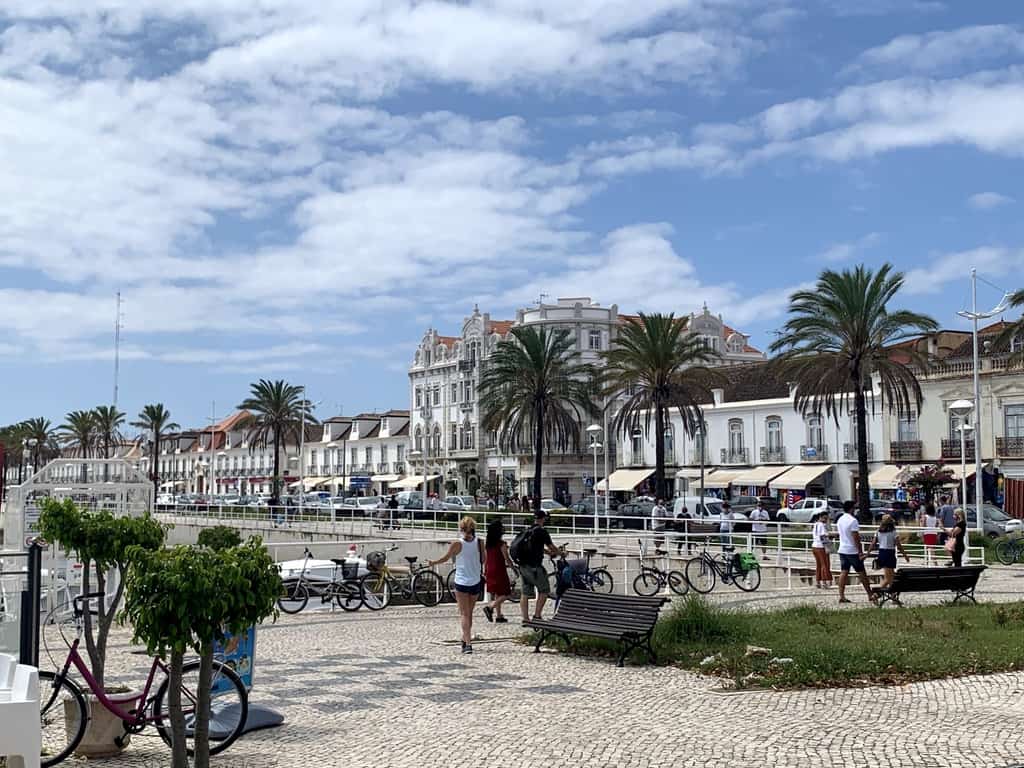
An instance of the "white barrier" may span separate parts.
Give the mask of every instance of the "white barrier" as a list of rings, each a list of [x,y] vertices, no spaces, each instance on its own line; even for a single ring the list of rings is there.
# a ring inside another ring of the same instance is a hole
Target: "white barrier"
[[[38,670],[34,667],[18,664],[14,657],[0,653],[0,755],[7,756],[7,765],[11,768],[38,768],[40,764],[41,748],[41,727],[39,713],[39,687]],[[5,681],[10,685],[4,686]]]

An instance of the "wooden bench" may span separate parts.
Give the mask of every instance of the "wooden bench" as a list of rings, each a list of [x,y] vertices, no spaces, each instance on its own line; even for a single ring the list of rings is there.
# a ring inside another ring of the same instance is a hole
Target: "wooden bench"
[[[668,601],[668,597],[648,597],[600,594],[581,589],[569,589],[562,595],[554,615],[548,620],[530,620],[523,625],[540,631],[535,647],[536,654],[548,636],[555,635],[563,637],[570,646],[572,635],[597,637],[617,641],[622,645],[616,666],[623,667],[626,656],[633,650],[638,648],[645,649],[651,662],[657,661],[650,641],[661,606]]]
[[[902,606],[900,595],[904,593],[946,591],[954,592],[954,604],[962,597],[976,603],[974,591],[981,573],[987,567],[983,565],[972,565],[959,567],[905,567],[897,569],[893,583],[888,588],[874,587],[872,591],[879,596],[879,606],[890,601]]]

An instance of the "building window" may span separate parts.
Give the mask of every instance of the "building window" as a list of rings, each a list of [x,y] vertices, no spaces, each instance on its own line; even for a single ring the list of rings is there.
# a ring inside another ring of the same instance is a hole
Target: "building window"
[[[638,427],[634,427],[631,437],[631,451],[634,462],[643,460],[644,444],[643,436]]]
[[[414,437],[414,450],[422,452],[423,447],[422,432],[421,428],[418,425],[415,430]]]
[[[404,462],[404,445],[398,444],[396,447],[396,452],[397,456],[396,458],[397,462]]]
[[[388,463],[388,446],[382,444],[381,448],[381,452],[380,459],[381,463]]]
[[[440,455],[442,449],[441,444],[441,431],[440,427],[435,425],[433,432],[433,451],[435,455]]]
[[[919,440],[918,423],[917,413],[912,410],[905,414],[900,414],[898,420],[898,441],[903,442],[910,442]]]
[[[823,422],[821,416],[812,416],[807,421],[808,440],[807,441],[808,446],[817,449],[821,449],[824,445]]]
[[[439,385],[433,389],[433,405],[437,406],[440,405],[441,393]]]
[[[350,450],[350,463],[353,467],[358,465],[358,448],[352,447]]]
[[[318,453],[316,449],[312,449],[310,452],[310,464],[315,467],[317,463],[317,453]],[[245,459],[243,459],[243,468],[245,465]]]
[[[489,430],[487,436],[487,448],[493,449],[497,447],[497,432],[493,430]]]
[[[365,458],[365,464],[368,466],[372,466],[373,462],[373,447],[366,447],[364,452]]]
[[[1006,406],[1004,410],[1004,436],[1007,438],[1024,438],[1024,404]]]
[[[588,333],[588,348],[595,351],[601,349],[601,330],[590,330]]]
[[[458,384],[453,382],[450,387],[451,391],[451,403],[458,403]]]
[[[458,424],[453,422],[450,426],[450,435],[449,446],[451,450],[458,450],[458,435],[459,429]]]
[[[1011,338],[1010,345],[1010,353],[1019,353],[1024,351],[1024,334],[1018,334]]]
[[[742,420],[736,419],[730,419],[728,424],[729,440],[729,451],[730,455],[735,456],[742,454],[744,446],[744,429]]]
[[[782,450],[782,421],[780,417],[772,416],[766,420],[766,447],[769,452],[777,453]]]
[[[420,387],[416,387],[414,397],[415,407],[419,408],[422,407],[423,402],[422,395],[422,390]]]
[[[703,335],[700,337],[702,345],[707,349],[718,353],[720,340],[717,335]]]

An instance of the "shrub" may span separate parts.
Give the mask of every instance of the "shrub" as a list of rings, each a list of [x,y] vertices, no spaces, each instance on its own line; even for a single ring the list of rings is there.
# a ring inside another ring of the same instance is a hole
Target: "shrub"
[[[216,551],[227,549],[241,545],[242,541],[240,534],[237,530],[228,526],[218,525],[209,528],[205,528],[199,532],[197,539],[197,545],[201,547],[207,547]]]

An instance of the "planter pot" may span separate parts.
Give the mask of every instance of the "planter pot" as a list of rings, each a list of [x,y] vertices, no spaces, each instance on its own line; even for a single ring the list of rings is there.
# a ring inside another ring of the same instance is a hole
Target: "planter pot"
[[[124,751],[130,741],[130,734],[125,732],[123,721],[108,711],[94,696],[87,694],[86,698],[89,714],[89,721],[82,740],[74,752],[77,756],[93,758],[114,756]],[[108,698],[122,709],[128,709],[138,694],[132,691],[107,694]],[[74,717],[76,713],[70,702],[65,702],[68,719]],[[75,726],[69,720],[69,727]]]

